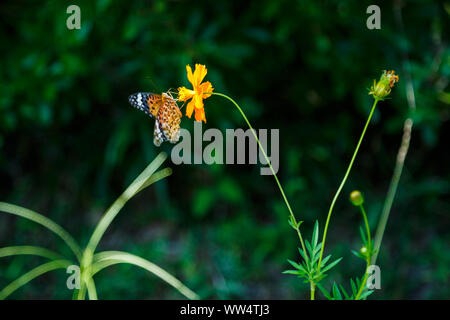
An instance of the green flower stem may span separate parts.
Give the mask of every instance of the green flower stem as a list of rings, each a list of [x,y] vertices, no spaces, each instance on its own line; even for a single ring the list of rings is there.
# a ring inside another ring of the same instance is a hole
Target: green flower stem
[[[374,111],[379,100],[375,98],[372,108],[361,135],[350,162],[346,172],[342,181],[334,197],[330,206],[323,234],[322,245],[320,256],[318,264],[318,271],[320,271],[323,255],[325,244],[327,232],[331,216],[334,206],[339,195],[348,177],[359,149],[364,136],[371,119]]]
[[[371,253],[372,246],[371,241],[371,237],[370,228],[368,222],[367,216],[364,208],[362,204],[358,207],[360,207],[363,217],[366,229],[368,244],[368,248],[367,248],[369,253]]]
[[[368,273],[368,269],[370,265],[370,261],[372,253],[371,235],[367,217],[366,213],[364,209],[363,205],[360,205],[361,212],[363,217],[366,229],[368,245],[367,251],[366,262],[366,266],[365,273],[358,292],[354,300],[358,300],[363,291],[367,281]]]
[[[303,251],[307,258],[307,253],[301,233],[299,229],[299,226],[290,205],[285,194],[283,189],[273,168],[267,156],[265,151],[260,142],[252,126],[248,120],[244,112],[234,100],[226,95],[219,93],[214,92],[210,93],[204,93],[207,94],[211,94],[223,97],[227,99],[232,102],[239,111],[244,119],[248,126],[251,130],[257,142],[259,147],[263,154],[265,159],[269,166],[275,179],[289,212],[292,219],[296,227],[296,229]]]
[[[315,283],[311,281],[310,284],[310,300],[315,300]]]

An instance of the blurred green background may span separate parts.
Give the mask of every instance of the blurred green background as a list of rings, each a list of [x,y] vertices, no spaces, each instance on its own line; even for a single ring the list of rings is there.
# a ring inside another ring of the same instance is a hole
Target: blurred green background
[[[363,274],[364,263],[349,252],[360,247],[358,227],[361,223],[360,212],[347,201],[348,194],[356,187],[364,192],[370,223],[374,232],[394,167],[405,118],[410,115],[406,97],[405,58],[409,58],[417,108],[410,149],[378,260],[382,273],[382,287],[371,299],[450,299],[449,273],[450,259],[449,147],[450,51],[448,44],[450,1],[268,1],[85,1],[3,1],[0,5],[0,200],[23,206],[46,215],[66,228],[84,246],[102,213],[161,150],[170,152],[172,145],[166,143],[159,149],[152,144],[153,120],[128,105],[128,95],[138,91],[159,92],[187,84],[185,64],[204,63],[216,91],[228,94],[239,102],[256,128],[280,128],[280,180],[308,239],[317,218],[323,226],[330,201],[344,173],[373,100],[366,92],[383,69],[394,69],[401,77],[389,100],[379,104],[351,174],[332,216],[326,252],[345,258],[322,283],[328,287],[335,280],[348,288],[348,278]],[[168,160],[165,165],[173,168],[173,175],[146,190],[128,203],[102,239],[99,249],[128,251],[143,256],[171,272],[203,298],[226,299],[307,299],[309,287],[294,277],[280,273],[289,267],[286,259],[298,259],[296,234],[287,223],[288,213],[272,177],[259,175],[259,165],[174,165]],[[134,267],[119,264],[101,272],[95,278],[100,299],[177,299],[183,297],[156,277]],[[25,220],[0,213],[0,246],[33,244],[69,254],[62,241],[43,228]],[[11,299],[68,299],[72,296],[65,284],[67,276],[63,270],[43,275],[12,295]],[[245,122],[229,102],[216,96],[205,101],[207,128],[246,128]],[[39,258],[20,257],[0,259],[0,288],[45,260]],[[81,7],[81,30],[66,29],[66,8],[72,3]],[[381,7],[381,30],[366,29],[366,8],[373,3]],[[181,126],[191,130],[193,120],[183,117]],[[404,33],[396,12],[402,12]]]

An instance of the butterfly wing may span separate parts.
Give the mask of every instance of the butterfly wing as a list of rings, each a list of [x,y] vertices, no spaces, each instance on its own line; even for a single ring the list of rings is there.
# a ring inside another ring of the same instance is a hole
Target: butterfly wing
[[[180,124],[182,115],[175,100],[170,97],[163,97],[161,107],[159,108],[157,116],[155,121],[154,138],[154,145],[159,146],[162,142],[167,141],[174,143],[178,142],[180,134]]]
[[[158,112],[161,106],[162,102],[162,96],[157,94],[143,92],[139,92],[129,96],[129,103],[134,107],[144,112],[153,118],[157,118]]]

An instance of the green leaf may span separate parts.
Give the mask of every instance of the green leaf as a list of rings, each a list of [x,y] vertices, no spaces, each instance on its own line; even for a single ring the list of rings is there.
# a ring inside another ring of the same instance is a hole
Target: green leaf
[[[340,283],[339,286],[339,287],[344,296],[346,300],[350,300],[350,296],[349,296],[344,288]]]
[[[360,252],[353,250],[351,250],[351,251],[355,256],[364,260],[365,260],[365,258]]]
[[[302,267],[297,263],[289,259],[287,260],[294,268],[299,269]]]
[[[302,265],[298,264],[295,262],[288,259],[288,262],[295,268],[303,272],[303,273],[307,273],[307,271]]]
[[[368,291],[364,291],[360,296],[359,299],[363,299],[366,298],[374,292],[374,290],[366,290]]]
[[[28,219],[45,227],[59,236],[68,246],[73,252],[80,262],[82,254],[80,248],[76,242],[70,234],[63,228],[55,222],[40,214],[31,210],[18,206],[4,202],[0,202],[0,213],[3,212],[19,216]]]
[[[322,245],[322,242],[319,243],[319,245],[318,243],[314,249],[314,253],[315,255],[319,253],[320,253]]]
[[[151,177],[167,158],[167,154],[161,152],[140,174],[127,188],[116,200],[104,214],[94,230],[88,243],[87,248],[91,253],[95,252],[97,246],[106,230],[117,215],[128,201],[144,188],[149,185],[149,180],[155,181],[171,172],[166,171],[157,176],[154,180]]]
[[[286,274],[300,275],[304,275],[304,273],[300,271],[296,270],[286,270],[281,273]]]
[[[356,283],[358,288],[360,288],[361,284],[361,279],[358,277],[356,277]]]
[[[294,222],[293,221],[292,216],[290,216],[288,220],[288,224],[295,230],[297,230],[297,227],[296,227]]]
[[[338,259],[326,266],[322,269],[321,270],[322,273],[324,273],[332,268],[342,260],[342,257]]]
[[[169,176],[172,174],[172,169],[170,168],[165,168],[151,175],[150,177],[144,184],[136,193],[136,194],[140,192],[152,184]]]
[[[312,237],[312,241],[311,241],[313,245],[314,249],[317,246],[319,233],[319,224],[317,220],[316,220],[314,228]]]
[[[350,279],[351,286],[354,297],[355,296],[357,295],[358,290],[353,279]]]
[[[50,271],[62,268],[66,268],[72,264],[72,262],[67,260],[54,260],[49,262],[48,262],[37,267],[26,273],[18,278],[12,282],[7,286],[0,291],[0,301],[6,298],[15,291],[35,278]]]
[[[124,263],[132,264],[140,267],[152,273],[176,289],[182,294],[189,299],[199,299],[199,296],[188,288],[179,280],[155,264],[145,259],[127,252],[115,251],[104,251],[94,255],[94,263],[92,267],[92,276],[101,270],[107,267],[115,264]]]
[[[48,250],[47,249],[35,246],[10,246],[12,247],[8,247],[0,248],[0,258],[3,257],[18,255],[34,255],[39,256],[50,259],[51,260],[57,260],[62,259],[62,256],[52,251]]]
[[[333,298],[336,300],[343,300],[342,297],[341,292],[340,294],[339,289],[335,282],[332,288],[333,294]]]
[[[309,260],[307,259],[305,254],[301,248],[298,248],[300,254],[305,261]]]
[[[305,240],[305,244],[308,251],[310,257],[314,256],[313,255],[313,251],[311,245],[308,240]]]
[[[365,233],[361,225],[359,228],[362,241],[363,241],[364,246],[367,246],[368,245]]]
[[[333,300],[332,296],[328,293],[328,291],[323,288],[321,284],[317,283],[316,284],[316,285],[325,297],[329,300]]]
[[[324,267],[328,261],[331,257],[331,255],[326,256],[324,259],[322,259],[320,268]]]

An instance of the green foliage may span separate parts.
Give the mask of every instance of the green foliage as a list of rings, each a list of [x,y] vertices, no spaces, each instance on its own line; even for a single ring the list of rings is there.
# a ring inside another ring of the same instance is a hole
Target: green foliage
[[[296,275],[300,278],[305,278],[304,282],[307,283],[311,282],[316,284],[328,275],[325,273],[338,264],[342,259],[342,257],[337,259],[332,262],[328,263],[331,257],[331,255],[326,256],[321,262],[319,267],[319,260],[322,243],[318,243],[319,235],[319,225],[317,220],[314,226],[311,242],[307,240],[305,242],[307,251],[306,253],[299,247],[299,253],[303,260],[301,264],[299,264],[293,261],[289,260],[288,261],[296,270],[288,270],[283,272],[283,273]]]
[[[324,296],[329,300],[354,300],[357,295],[363,279],[357,278],[356,277],[356,281],[350,279],[351,288],[351,292],[347,292],[347,290],[341,285],[334,282],[332,286],[330,291],[327,291],[322,285],[318,283],[317,286]],[[375,290],[371,290],[365,289],[362,294],[359,295],[359,299],[364,299],[371,295]]]

